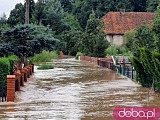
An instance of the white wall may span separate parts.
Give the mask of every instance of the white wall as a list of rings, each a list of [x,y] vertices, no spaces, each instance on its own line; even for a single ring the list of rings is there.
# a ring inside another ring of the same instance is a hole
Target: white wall
[[[107,40],[112,44],[114,45],[121,46],[123,43],[123,35],[106,35]]]

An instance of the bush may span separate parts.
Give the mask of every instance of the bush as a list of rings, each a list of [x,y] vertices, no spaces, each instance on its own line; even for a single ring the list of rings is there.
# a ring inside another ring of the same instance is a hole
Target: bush
[[[39,54],[35,54],[34,57],[33,57],[29,59],[30,63],[34,63],[37,62],[35,63],[42,62],[49,62],[52,60],[50,59],[58,58],[58,54],[54,51],[51,52],[47,51],[43,51]]]
[[[118,50],[116,46],[114,45],[112,45],[108,47],[105,51],[105,52],[107,56],[110,55],[117,55],[118,54]]]
[[[80,52],[77,52],[75,59],[79,60],[78,59],[78,57],[84,54]]]
[[[14,62],[19,60],[19,58],[15,55],[11,55],[7,57],[9,58],[8,59],[10,64],[10,74],[13,74],[14,71],[13,70]]]
[[[53,69],[55,67],[52,65],[47,64],[43,64],[41,65],[36,69],[42,70]]]
[[[10,74],[10,68],[11,68],[10,64],[9,59],[4,57],[5,58],[0,58],[0,81],[5,83],[6,81],[6,76]]]
[[[126,56],[130,56],[131,54],[131,52],[126,50],[126,48],[122,46],[118,46],[112,45],[108,47],[105,51],[105,53],[107,56],[112,55]]]

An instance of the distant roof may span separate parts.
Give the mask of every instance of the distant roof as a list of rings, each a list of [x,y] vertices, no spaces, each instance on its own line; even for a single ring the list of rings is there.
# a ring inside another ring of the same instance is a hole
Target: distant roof
[[[105,28],[104,32],[107,34],[124,34],[126,31],[133,30],[139,27],[144,24],[148,26],[152,26],[152,22],[155,18],[155,13],[151,12],[126,12],[122,13],[118,12],[108,12],[103,18],[105,26]]]

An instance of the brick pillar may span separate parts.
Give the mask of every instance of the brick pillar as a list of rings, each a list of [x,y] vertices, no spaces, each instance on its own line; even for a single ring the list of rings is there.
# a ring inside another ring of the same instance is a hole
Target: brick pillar
[[[20,86],[21,74],[20,72],[17,72],[13,74],[17,76],[16,77],[18,80],[18,91],[20,91]]]
[[[30,66],[25,67],[28,69],[28,78],[29,78],[31,74],[31,70]]]
[[[24,81],[27,82],[28,73],[28,69],[27,68],[23,68],[22,70],[24,73]]]
[[[34,73],[34,64],[30,64],[32,65],[32,73]]]
[[[30,69],[30,74],[31,76],[33,72],[33,68],[32,65],[29,65]]]
[[[22,86],[24,86],[24,73],[25,73],[22,68],[21,72],[21,76]]]
[[[31,77],[30,76],[30,71],[27,65],[25,68],[25,69],[27,72],[27,78]]]
[[[14,102],[15,96],[15,82],[16,76],[14,75],[7,75],[7,102]]]

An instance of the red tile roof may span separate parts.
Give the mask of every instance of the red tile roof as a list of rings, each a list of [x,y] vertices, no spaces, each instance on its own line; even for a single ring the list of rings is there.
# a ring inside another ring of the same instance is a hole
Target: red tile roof
[[[155,13],[149,12],[125,12],[124,14],[120,14],[120,12],[108,12],[103,18],[105,26],[105,28],[104,32],[107,34],[123,34],[127,31],[136,29],[137,28],[143,24],[148,25],[146,26],[151,26],[152,24],[152,22],[155,18]]]

